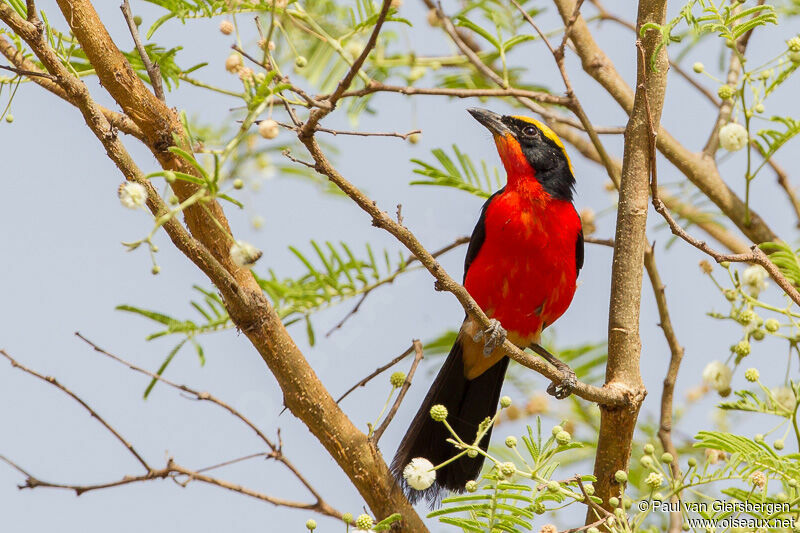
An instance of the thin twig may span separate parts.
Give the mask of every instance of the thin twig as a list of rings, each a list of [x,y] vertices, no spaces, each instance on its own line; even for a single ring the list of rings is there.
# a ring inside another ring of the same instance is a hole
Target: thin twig
[[[370,374],[355,384],[342,394],[336,401],[337,405],[340,402],[357,388],[365,386],[368,382],[396,364],[415,351],[415,346],[413,343],[409,348],[386,364],[378,368]]]
[[[664,380],[661,399],[658,436],[662,444],[664,451],[670,453],[674,459],[670,464],[673,479],[681,479],[681,472],[678,452],[672,439],[673,405],[674,390],[677,377],[684,354],[684,349],[678,341],[671,320],[666,298],[665,287],[656,266],[655,257],[655,249],[652,244],[645,253],[644,262],[651,283],[659,314],[659,325],[662,329],[670,350],[670,359]],[[670,520],[669,533],[680,533],[683,524],[681,509],[676,505],[676,510],[670,512]],[[670,499],[675,503],[680,500],[680,492]]]
[[[692,76],[679,64],[670,59],[669,62],[671,69],[678,73],[682,78],[696,89],[708,99],[715,107],[719,107],[720,103],[719,98],[706,87],[701,84]],[[599,19],[602,21],[608,20],[616,23],[636,33],[635,25],[628,21],[606,10],[604,6],[597,0],[589,0],[598,10]]]
[[[318,501],[324,503],[323,498],[310,483],[284,455],[280,443],[276,444],[264,434],[265,433],[249,419],[240,412],[225,402],[206,392],[201,392],[182,384],[178,384],[164,377],[137,366],[130,362],[103,349],[85,337],[79,332],[75,332],[76,336],[91,347],[97,352],[123,365],[136,372],[146,375],[182,392],[192,395],[197,400],[210,402],[222,408],[249,427],[271,450],[269,457],[283,464]]]
[[[129,0],[124,0],[120,7],[129,29],[137,50],[142,60],[152,85],[154,94],[163,102],[165,102],[165,96],[163,88],[160,69],[157,63],[152,62],[144,46],[141,41],[135,21],[129,4]]]
[[[335,90],[329,97],[325,99],[328,105],[327,109],[316,108],[312,110],[307,121],[303,126],[299,134],[300,138],[310,138],[315,130],[320,120],[333,110],[345,91],[347,91],[369,55],[372,51],[377,43],[377,39],[391,7],[392,0],[383,0],[382,6],[377,18],[375,25],[372,30],[370,36],[361,53],[355,60],[346,74],[339,82]]]
[[[332,166],[313,135],[304,137],[301,132],[298,136],[316,162],[315,170],[325,176],[356,203],[363,210],[371,216],[373,225],[387,231],[400,241],[411,253],[415,255],[435,279],[435,289],[452,293],[457,298],[468,315],[472,317],[485,329],[491,326],[489,319],[465,288],[450,276],[408,228],[399,224],[372,200],[345,178]],[[578,381],[573,392],[582,398],[605,405],[614,406],[630,405],[632,398],[629,390],[613,385],[601,388]],[[563,382],[566,376],[540,359],[524,352],[507,339],[502,346],[510,358],[554,381]]]
[[[416,261],[416,256],[412,255],[406,259],[402,268],[398,268],[392,275],[377,283],[363,293],[353,308],[334,326],[326,333],[326,338],[334,332],[342,327],[346,321],[358,312],[364,301],[370,293],[379,287],[391,283],[396,279],[398,275],[407,270],[408,265]],[[435,258],[440,256],[460,246],[469,242],[470,238],[466,236],[461,236],[451,243],[438,250],[434,251],[431,255]],[[402,220],[401,211],[398,205],[398,224],[402,225]]]
[[[17,74],[21,76],[35,77],[39,77],[46,78],[52,81],[57,81],[56,77],[47,73],[22,69],[10,66],[0,65],[0,69],[6,70]]]
[[[413,348],[415,352],[415,357],[404,382],[395,401],[383,422],[375,431],[372,435],[371,439],[377,445],[382,435],[388,427],[400,406],[412,382],[413,377],[419,364],[423,358],[423,347],[419,339],[413,340]]]
[[[597,238],[589,236],[584,236],[584,242],[587,243],[601,245],[613,248],[614,246],[614,239],[612,238],[605,239],[601,238]]]
[[[33,376],[52,385],[68,395],[81,405],[94,418],[99,421],[136,459],[145,469],[149,473],[154,471],[128,440],[127,440],[113,427],[90,406],[82,399],[68,388],[57,381],[54,377],[46,376],[24,366],[18,362],[4,350],[0,349],[0,355],[2,355],[11,363],[12,367],[17,368],[28,374]]]
[[[341,130],[334,130],[317,126],[314,131],[328,133],[335,136],[340,135],[354,136],[371,137],[395,137],[407,140],[411,135],[423,133],[418,129],[413,130],[406,133],[392,132],[365,132]],[[277,121],[280,126],[295,131],[299,130],[301,126],[295,126],[285,123]],[[261,122],[261,120],[257,120],[253,123],[257,124]]]
[[[563,38],[557,50],[553,48],[544,32],[538,27],[533,19],[516,0],[511,1],[529,24],[538,34],[552,54],[556,63],[566,90],[566,96],[568,100],[567,106],[578,118],[582,127],[588,134],[592,143],[597,151],[610,179],[615,183],[618,178],[613,161],[600,140],[597,131],[589,119],[576,95],[566,70],[564,59],[565,48],[571,30],[578,18],[583,0],[578,0],[575,5],[571,17],[566,21]]]

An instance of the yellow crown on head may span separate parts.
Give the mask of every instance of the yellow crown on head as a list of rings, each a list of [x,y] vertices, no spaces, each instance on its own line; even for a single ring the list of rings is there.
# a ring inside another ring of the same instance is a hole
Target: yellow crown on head
[[[563,153],[569,166],[570,171],[574,178],[575,173],[570,159],[563,143],[561,140],[553,130],[543,123],[533,118],[525,116],[513,116],[513,118],[532,124],[540,130],[544,136],[554,142],[560,149]]]

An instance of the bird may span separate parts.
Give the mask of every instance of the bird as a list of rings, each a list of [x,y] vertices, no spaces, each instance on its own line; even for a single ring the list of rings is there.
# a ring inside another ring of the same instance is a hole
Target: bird
[[[463,441],[470,444],[476,440],[481,423],[495,415],[509,360],[502,346],[506,338],[522,350],[529,346],[558,368],[564,377],[559,384],[551,383],[547,391],[559,399],[568,396],[576,384],[575,374],[569,367],[539,345],[541,331],[554,323],[569,307],[577,287],[577,278],[584,262],[584,241],[580,217],[573,204],[575,181],[574,170],[563,143],[548,126],[530,117],[501,115],[485,109],[471,108],[467,111],[491,133],[507,176],[506,185],[490,196],[484,204],[468,245],[464,265],[463,285],[490,320],[490,327],[484,330],[478,321],[467,315],[460,328],[457,339],[402,440],[391,465],[392,472],[412,504],[425,497],[431,507],[438,505],[447,491],[463,492],[467,482],[479,477],[484,455],[466,454],[436,470],[435,482],[427,489],[417,490],[409,486],[403,476],[404,469],[414,458],[423,457],[435,465],[440,465],[462,452],[446,440],[453,438],[443,423],[432,418],[431,408],[440,404],[447,409],[446,421]],[[491,436],[490,426],[478,444],[485,452]]]

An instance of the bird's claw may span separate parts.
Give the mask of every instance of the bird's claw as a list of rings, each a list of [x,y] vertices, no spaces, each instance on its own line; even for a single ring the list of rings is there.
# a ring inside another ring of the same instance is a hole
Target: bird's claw
[[[489,357],[496,348],[504,343],[508,334],[497,319],[489,319],[490,325],[486,330],[478,331],[473,337],[473,342],[478,342],[482,339],[485,339],[483,354],[485,357]]]
[[[577,384],[577,378],[575,372],[565,365],[561,370],[565,377],[562,380],[560,384],[556,384],[556,382],[551,382],[547,389],[548,394],[552,395],[557,399],[564,399],[571,395]]]

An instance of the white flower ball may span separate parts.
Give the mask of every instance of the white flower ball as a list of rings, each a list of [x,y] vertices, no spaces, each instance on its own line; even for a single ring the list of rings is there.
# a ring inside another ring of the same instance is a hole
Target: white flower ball
[[[732,376],[732,370],[726,365],[719,361],[712,361],[704,368],[702,375],[703,381],[710,387],[719,392],[723,392],[729,389]]]
[[[430,487],[436,479],[436,473],[433,465],[429,460],[419,457],[414,459],[403,469],[403,476],[409,486],[416,490],[424,490]]]
[[[767,288],[769,275],[765,269],[760,265],[752,265],[744,270],[741,275],[741,280],[744,287],[753,298],[758,297],[759,293]]]
[[[147,192],[145,187],[139,183],[131,182],[128,182],[121,184],[118,190],[118,194],[121,204],[126,207],[132,209],[136,209],[144,206],[147,198]]]
[[[230,247],[230,255],[234,263],[239,266],[249,268],[262,256],[262,251],[258,249],[246,241],[238,240]]]
[[[746,129],[741,124],[735,123],[728,123],[719,130],[719,138],[720,144],[724,149],[732,152],[737,151],[745,147],[748,141],[748,134]]]

